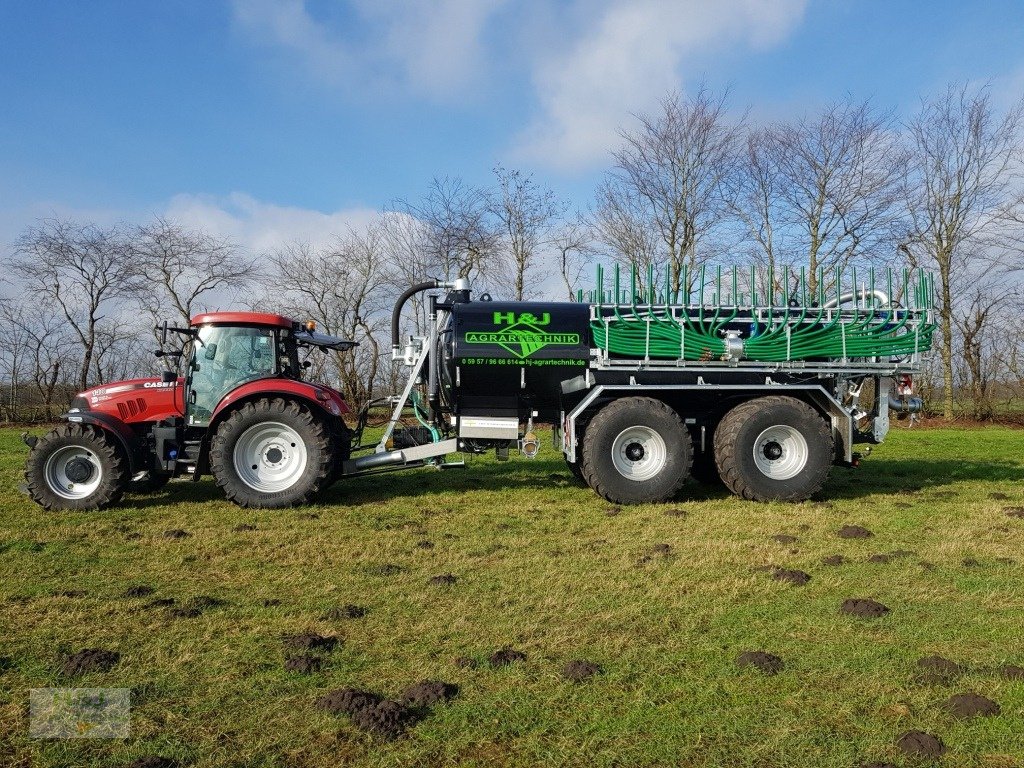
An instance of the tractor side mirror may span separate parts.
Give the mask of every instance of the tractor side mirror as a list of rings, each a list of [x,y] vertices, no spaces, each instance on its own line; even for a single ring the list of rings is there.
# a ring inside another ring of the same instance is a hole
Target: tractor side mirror
[[[165,369],[161,371],[161,382],[165,384],[175,383],[177,380],[177,373],[172,370]]]
[[[206,346],[204,352],[204,358],[207,360],[214,360],[216,355],[217,349],[217,343],[211,343]]]

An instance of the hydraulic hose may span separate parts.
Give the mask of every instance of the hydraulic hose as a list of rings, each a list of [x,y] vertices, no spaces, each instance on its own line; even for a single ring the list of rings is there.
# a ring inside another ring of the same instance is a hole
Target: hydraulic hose
[[[400,295],[392,311],[391,326],[392,348],[396,350],[400,347],[399,339],[400,335],[400,316],[406,302],[415,294],[423,291],[443,287],[444,283],[435,279],[416,284],[409,288]]]

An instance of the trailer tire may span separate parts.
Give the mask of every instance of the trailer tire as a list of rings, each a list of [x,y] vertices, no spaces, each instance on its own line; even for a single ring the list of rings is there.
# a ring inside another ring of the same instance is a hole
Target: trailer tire
[[[676,411],[660,400],[643,397],[630,397],[614,401],[600,410],[589,424],[583,442],[581,469],[583,477],[591,488],[605,499],[618,504],[654,503],[671,499],[680,489],[688,476],[692,460],[692,443],[690,434]]]
[[[242,507],[279,508],[306,503],[328,484],[334,462],[330,429],[313,410],[297,402],[278,397],[249,401],[230,414],[217,428],[211,441],[210,464],[213,477],[228,499]]]
[[[572,476],[580,485],[585,486],[588,484],[583,474],[581,462],[570,462],[566,460],[566,466]]]
[[[733,493],[745,499],[757,501],[802,501],[820,491],[826,482],[833,460],[833,438],[830,424],[819,412],[803,401],[787,396],[771,396],[757,398],[738,405],[726,414],[716,430],[714,438],[714,449],[717,468],[723,482]]]
[[[57,427],[36,442],[27,459],[25,475],[29,496],[46,510],[99,510],[115,504],[121,499],[130,479],[129,460],[116,439],[99,427],[90,424],[68,423]]]

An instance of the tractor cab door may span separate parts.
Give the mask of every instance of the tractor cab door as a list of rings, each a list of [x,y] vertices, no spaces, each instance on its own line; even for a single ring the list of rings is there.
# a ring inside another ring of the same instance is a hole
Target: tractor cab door
[[[227,393],[246,382],[275,375],[277,371],[277,340],[275,328],[254,326],[208,325],[199,328],[197,338],[193,340],[191,357],[186,380],[186,419],[189,426],[204,426],[208,424],[216,407]]]

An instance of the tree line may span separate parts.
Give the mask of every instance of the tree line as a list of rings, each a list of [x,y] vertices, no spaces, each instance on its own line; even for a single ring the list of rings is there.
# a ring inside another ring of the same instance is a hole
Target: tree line
[[[356,405],[396,385],[387,337],[390,305],[398,290],[427,277],[470,279],[476,289],[505,299],[572,299],[596,260],[671,270],[674,291],[690,289],[679,282],[705,264],[755,264],[771,268],[782,286],[798,268],[805,268],[812,293],[818,274],[851,265],[925,267],[936,273],[937,350],[919,383],[932,409],[951,419],[959,413],[986,420],[1022,393],[1021,280],[1024,209],[1024,106],[998,106],[988,89],[952,84],[903,120],[869,102],[845,98],[794,120],[758,124],[729,108],[728,95],[701,88],[687,95],[668,94],[653,113],[638,115],[626,128],[589,206],[577,210],[527,172],[498,166],[489,185],[477,186],[456,178],[435,178],[418,199],[396,201],[364,228],[338,232],[328,244],[292,242],[266,253],[247,253],[236,244],[167,219],[106,227],[58,218],[28,226],[5,255],[3,275],[8,288],[0,299],[0,417],[7,421],[54,418],[75,392],[88,386],[156,371],[154,327],[165,320],[181,325],[205,308],[251,307],[314,320],[322,331],[360,341],[355,353],[312,356],[311,375],[336,386]],[[407,332],[423,330],[425,307],[415,303]]]

